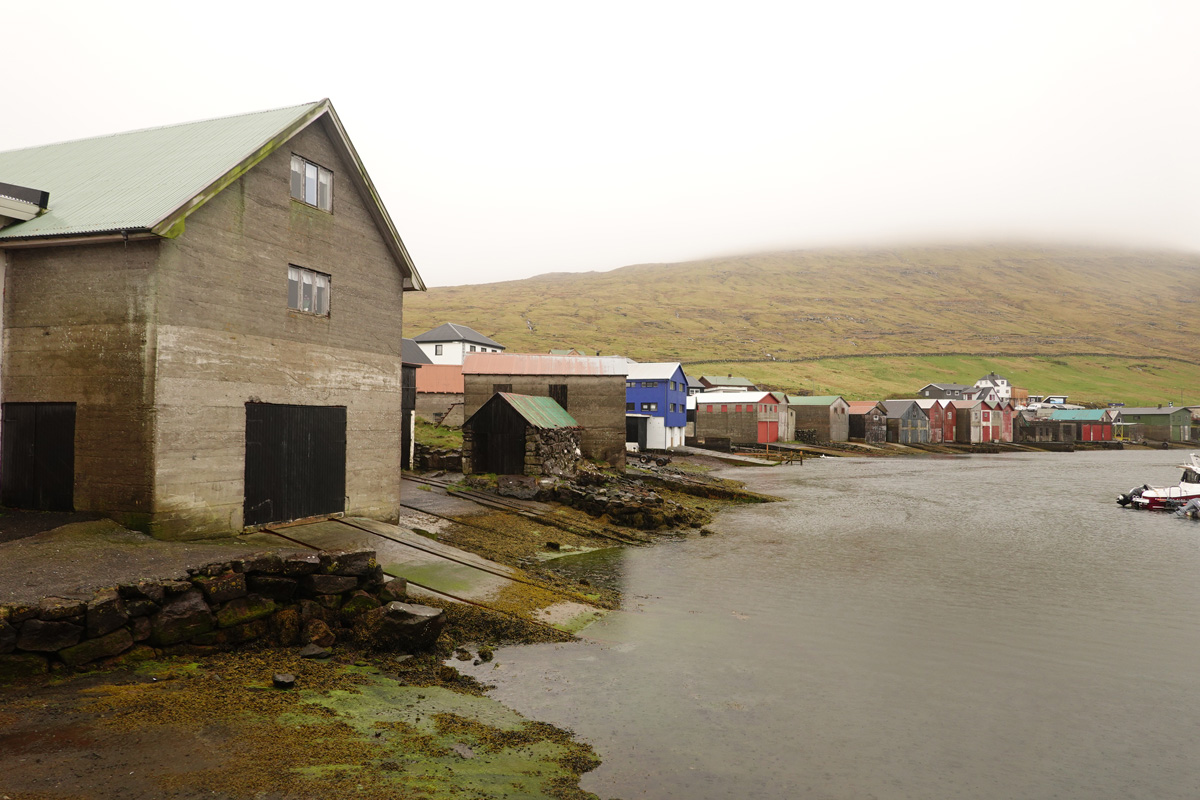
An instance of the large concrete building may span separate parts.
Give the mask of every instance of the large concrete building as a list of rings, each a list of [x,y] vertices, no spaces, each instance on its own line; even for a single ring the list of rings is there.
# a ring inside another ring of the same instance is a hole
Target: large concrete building
[[[624,466],[626,433],[625,419],[627,359],[620,357],[595,357],[489,353],[468,353],[462,368],[464,383],[464,414],[468,420],[496,393],[550,397],[577,422],[581,429],[581,450],[585,457],[604,461],[614,466]]]
[[[185,538],[240,529],[248,525],[342,511],[387,520],[399,512],[402,412],[402,293],[425,287],[331,104],[327,100],[284,109],[0,153],[0,180],[36,206],[34,213],[0,213],[0,264],[4,289],[0,383],[3,417],[0,487],[4,504],[95,511],[164,538]]]

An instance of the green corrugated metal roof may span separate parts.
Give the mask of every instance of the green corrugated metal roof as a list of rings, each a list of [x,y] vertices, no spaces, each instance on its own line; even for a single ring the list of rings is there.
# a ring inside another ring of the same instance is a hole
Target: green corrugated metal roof
[[[1106,413],[1106,409],[1056,409],[1050,414],[1050,419],[1058,421],[1100,421],[1105,418]]]
[[[49,210],[34,219],[0,230],[0,240],[151,229],[265,146],[286,129],[323,104],[319,102],[261,112],[34,147],[0,153],[0,180],[49,192]]]
[[[808,396],[788,395],[786,400],[789,405],[803,405],[826,406],[832,404],[840,398],[840,396]]]
[[[545,429],[579,427],[579,423],[554,400],[548,397],[503,393],[497,393],[516,410],[525,419],[534,427]]]

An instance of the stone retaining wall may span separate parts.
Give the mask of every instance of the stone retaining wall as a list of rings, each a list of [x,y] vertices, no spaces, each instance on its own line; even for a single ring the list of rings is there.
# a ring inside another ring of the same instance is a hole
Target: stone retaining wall
[[[204,653],[260,641],[276,645],[313,644],[326,649],[339,640],[362,639],[364,630],[380,635],[382,644],[431,646],[444,621],[438,611],[396,602],[406,596],[404,579],[388,580],[370,549],[281,555],[265,553],[188,570],[188,579],[128,583],[97,591],[89,601],[49,597],[34,605],[0,605],[0,680],[23,677],[119,658],[136,660],[174,652]],[[395,619],[417,617],[437,623],[411,642],[395,636]]]

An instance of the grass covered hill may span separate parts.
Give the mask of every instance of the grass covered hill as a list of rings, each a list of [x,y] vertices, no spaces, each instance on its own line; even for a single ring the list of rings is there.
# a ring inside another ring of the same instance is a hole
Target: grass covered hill
[[[907,371],[897,360],[928,356],[1076,357],[1110,355],[1122,360],[1173,359],[1200,364],[1200,327],[1196,300],[1200,295],[1200,254],[998,245],[983,247],[917,247],[865,250],[817,250],[771,253],[674,264],[636,265],[601,273],[553,273],[519,281],[439,288],[405,297],[405,336],[412,336],[447,321],[466,324],[506,345],[510,352],[538,352],[568,347],[647,360],[676,360],[712,364],[705,372],[731,371],[778,374],[780,389],[821,388],[824,383],[805,368],[753,362],[810,362],[831,357],[872,357],[876,392]],[[1169,385],[1186,378],[1192,371],[1164,378]],[[845,363],[841,369],[860,374],[855,366]]]

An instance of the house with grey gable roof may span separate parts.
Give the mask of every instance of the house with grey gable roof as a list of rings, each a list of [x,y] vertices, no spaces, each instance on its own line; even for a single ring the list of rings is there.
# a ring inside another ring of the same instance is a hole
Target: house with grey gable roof
[[[952,383],[930,383],[918,390],[918,396],[923,399],[961,400],[966,398],[965,393],[970,391],[974,387]]]
[[[505,351],[505,346],[465,325],[454,323],[445,323],[435,328],[412,337],[435,365],[450,364],[462,365],[468,353],[497,353]]]
[[[402,441],[402,303],[404,293],[425,287],[344,126],[328,99],[281,109],[0,152],[0,182],[20,191],[0,208],[0,277],[3,283],[0,364],[0,503],[11,507],[94,511],[163,538],[193,538],[273,522],[341,512],[390,520],[399,512]]]

